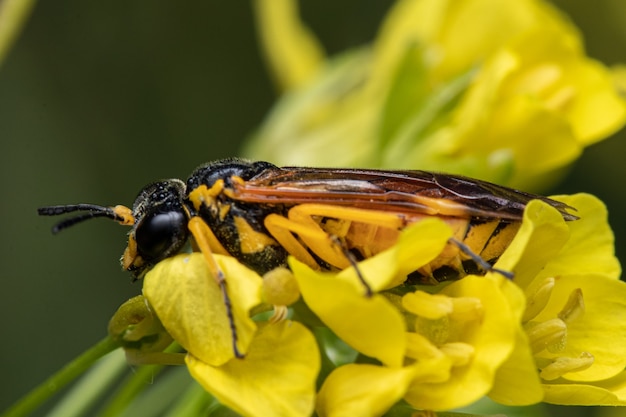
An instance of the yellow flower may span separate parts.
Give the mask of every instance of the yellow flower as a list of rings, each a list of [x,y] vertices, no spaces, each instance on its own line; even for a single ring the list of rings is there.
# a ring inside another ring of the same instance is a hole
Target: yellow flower
[[[315,382],[320,366],[319,352],[314,338],[302,324],[289,321],[272,324],[257,325],[250,317],[250,310],[261,303],[262,278],[231,257],[214,255],[227,280],[227,291],[230,298],[236,332],[238,350],[244,354],[243,358],[234,357],[233,334],[221,290],[210,273],[202,253],[176,255],[161,262],[146,275],[143,290],[145,296],[168,332],[188,351],[185,361],[192,376],[223,404],[245,416],[269,415],[308,416],[314,407]]]
[[[385,367],[367,364],[348,364],[340,367],[333,371],[325,381],[319,393],[316,410],[321,417],[330,416],[336,417],[343,416],[375,416],[382,415],[395,403],[402,399],[411,381],[418,375],[427,375],[431,372],[435,374],[440,374],[441,364],[438,360],[423,364],[420,368],[414,367]]]
[[[422,361],[432,359],[431,355],[448,357],[449,375],[445,380],[415,379],[410,385],[404,399],[416,408],[446,410],[468,405],[483,397],[492,389],[496,373],[513,351],[516,339],[516,330],[519,326],[516,309],[520,309],[524,304],[510,302],[509,297],[516,295],[518,300],[524,296],[515,285],[501,276],[469,276],[446,287],[436,296],[418,292],[405,295],[402,302],[405,308],[416,316],[413,332],[408,335],[413,343],[407,355],[419,361],[416,366]],[[424,300],[438,298],[435,303]]]
[[[234,359],[219,367],[212,366],[198,359],[191,352],[185,360],[191,374],[205,389],[216,397],[220,402],[244,416],[309,416],[313,412],[315,393],[315,382],[320,366],[319,352],[313,336],[301,323],[285,321],[275,324],[267,324],[261,327],[252,342],[245,359]]]
[[[246,154],[282,165],[375,166],[386,168],[415,168],[455,172],[520,187],[538,187],[577,158],[584,147],[606,137],[621,127],[626,120],[626,104],[614,88],[612,74],[599,63],[585,56],[579,32],[549,4],[539,0],[516,0],[509,2],[494,0],[400,0],[390,11],[373,46],[347,52],[323,62],[321,48],[298,18],[292,1],[257,0],[259,26],[264,49],[282,88],[288,90],[246,149]]]
[[[351,267],[337,274],[316,272],[292,259],[291,266],[307,306],[342,340],[364,355],[377,359],[382,365],[353,364],[340,367],[331,373],[322,386],[317,403],[319,415],[375,415],[387,409],[402,398],[417,408],[445,410],[469,404],[479,399],[491,390],[496,372],[513,350],[523,308],[523,293],[510,281],[499,275],[484,277],[469,276],[444,288],[436,296],[420,291],[407,293],[400,299],[392,294],[376,294],[367,298]],[[407,273],[427,263],[440,253],[450,236],[450,231],[441,220],[431,219],[416,224],[406,229],[397,245],[380,255],[359,263],[358,268],[375,291],[397,286]]]
[[[354,268],[349,268],[337,274],[314,271],[295,259],[290,259],[290,265],[300,288],[304,300],[309,308],[336,334],[345,342],[361,353],[377,359],[384,364],[397,367],[401,365],[406,350],[405,323],[401,312],[383,296],[378,294],[367,296],[365,289],[356,276]],[[406,279],[406,275],[431,261],[441,252],[451,234],[450,230],[441,220],[433,219],[416,223],[404,230],[397,245],[374,257],[360,263],[358,267],[369,286],[375,291],[396,286]]]
[[[502,403],[520,405],[535,402],[535,398],[516,388],[521,376],[514,371],[523,363],[535,362],[544,394],[543,401],[562,404],[607,405],[626,405],[626,397],[620,381],[626,365],[626,283],[619,281],[620,267],[613,253],[613,235],[606,221],[606,210],[600,201],[590,195],[580,194],[573,196],[564,196],[557,199],[578,208],[579,220],[565,223],[554,210],[539,202],[532,202],[527,209],[523,225],[511,247],[495,266],[502,268],[510,268],[516,272],[515,282],[525,291],[527,306],[521,318],[524,332],[517,336],[520,340],[513,355],[501,368],[491,397]]]
[[[222,365],[234,357],[233,336],[222,293],[217,283],[211,276],[204,258],[198,253],[178,255],[164,260],[148,273],[144,281],[143,292],[163,324],[173,338],[196,357],[214,366]],[[249,311],[261,302],[261,292],[262,278],[232,258],[216,255],[216,260],[228,279],[228,290],[231,300],[234,323],[237,330],[237,345],[239,352],[246,353],[258,326],[250,319]]]
[[[361,353],[379,360],[381,365],[356,363],[339,367],[326,378],[317,400],[317,410],[320,415],[374,415],[387,409],[401,398],[417,408],[445,410],[468,405],[485,395],[506,405],[526,405],[544,401],[562,404],[624,405],[626,353],[626,284],[618,280],[620,267],[613,253],[613,237],[606,221],[606,210],[595,197],[581,194],[556,198],[578,209],[579,220],[565,222],[558,212],[540,201],[530,202],[519,234],[497,263],[496,268],[515,271],[514,282],[494,273],[482,277],[468,276],[430,294],[419,290],[407,293],[398,303],[398,296],[380,294],[366,299],[355,277],[347,280],[346,273],[332,275],[316,273],[296,261],[291,264],[306,303],[339,337]],[[371,269],[363,262],[358,267],[365,277],[377,276],[376,289],[388,288],[387,282],[395,282],[393,270]],[[407,239],[392,248],[395,253],[407,253],[401,258],[410,259],[425,249]],[[425,228],[415,232],[419,237],[434,238]],[[389,256],[384,262],[388,265],[396,265]]]

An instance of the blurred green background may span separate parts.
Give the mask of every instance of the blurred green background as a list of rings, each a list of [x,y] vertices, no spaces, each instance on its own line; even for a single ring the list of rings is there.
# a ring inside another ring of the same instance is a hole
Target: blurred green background
[[[237,154],[240,143],[256,128],[276,97],[257,47],[250,2],[167,2],[163,1],[105,2],[59,0],[37,4],[18,41],[0,67],[1,253],[0,325],[3,333],[0,348],[0,410],[104,336],[108,319],[122,302],[141,291],[140,283],[131,284],[129,275],[120,270],[118,260],[124,248],[126,229],[106,221],[94,221],[52,237],[49,231],[54,220],[36,217],[36,208],[42,205],[83,202],[130,205],[139,189],[155,179],[170,177],[185,178],[199,163]],[[626,200],[621,182],[626,176],[626,139],[623,132],[612,139],[588,149],[564,183],[555,192],[593,192],[608,204],[621,260],[626,260]],[[300,3],[306,21],[312,26],[330,53],[371,41],[391,0],[305,0]],[[622,0],[560,0],[555,3],[567,12],[584,33],[589,54],[608,64],[626,62],[626,3]]]

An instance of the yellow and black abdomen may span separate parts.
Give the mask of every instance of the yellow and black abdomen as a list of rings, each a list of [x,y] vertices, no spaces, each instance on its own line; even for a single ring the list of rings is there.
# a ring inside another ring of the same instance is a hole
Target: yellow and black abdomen
[[[494,219],[486,220],[440,216],[452,230],[454,240],[462,243],[474,254],[491,264],[495,263],[514,238],[521,223],[515,221]],[[354,254],[357,259],[367,259],[393,246],[397,241],[401,230],[381,226],[374,224],[325,217],[318,219],[320,227],[326,232],[338,238],[346,248]],[[442,281],[457,279],[471,273],[484,273],[471,256],[462,251],[458,245],[450,242],[439,255],[427,265],[412,274],[410,278],[413,283],[422,283],[435,284]],[[408,225],[432,216],[424,215],[411,215],[406,220]]]

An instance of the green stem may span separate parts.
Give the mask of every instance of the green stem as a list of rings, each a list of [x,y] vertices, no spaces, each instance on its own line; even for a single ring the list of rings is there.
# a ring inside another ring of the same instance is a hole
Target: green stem
[[[87,370],[96,361],[108,353],[120,346],[110,338],[106,337],[81,355],[69,363],[30,392],[11,407],[0,415],[0,417],[19,417],[28,415],[61,389],[71,382]]]
[[[117,349],[104,357],[96,363],[75,382],[70,390],[64,394],[54,407],[47,415],[47,417],[78,417],[92,414],[94,407],[116,382],[119,378],[128,368],[125,353],[122,349]]]
[[[100,417],[112,417],[120,415],[126,409],[136,396],[149,386],[145,381],[150,381],[167,365],[141,365],[126,382],[121,384],[121,388],[113,395],[113,399],[100,414]],[[180,352],[181,347],[176,343],[172,343],[164,352],[168,354],[176,353]]]
[[[119,416],[132,402],[137,396],[140,393],[150,385],[146,382],[149,381],[163,369],[164,365],[143,365],[136,370],[129,378],[126,382],[122,382],[122,386],[119,391],[113,394],[113,399],[99,415],[101,417],[108,417]]]
[[[199,385],[199,384],[192,380],[183,394],[179,396],[179,400],[171,407],[165,415],[165,417],[185,417],[206,416],[211,415],[212,410],[220,407],[219,403]]]

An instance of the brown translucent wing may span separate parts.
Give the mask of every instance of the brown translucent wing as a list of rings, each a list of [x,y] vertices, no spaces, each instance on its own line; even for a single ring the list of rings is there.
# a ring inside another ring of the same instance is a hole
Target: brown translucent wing
[[[521,220],[525,206],[530,200],[539,199],[556,208],[567,221],[578,218],[565,210],[573,208],[552,199],[465,177],[421,171],[397,171],[321,168],[283,167],[285,168],[270,168],[245,182],[235,184],[233,198],[242,202],[292,205],[306,203],[348,206],[370,209],[462,217],[472,217],[488,219],[500,219]]]

